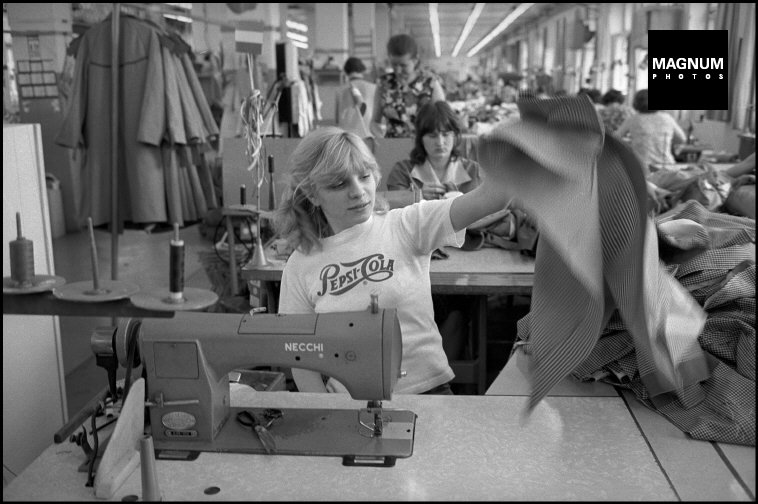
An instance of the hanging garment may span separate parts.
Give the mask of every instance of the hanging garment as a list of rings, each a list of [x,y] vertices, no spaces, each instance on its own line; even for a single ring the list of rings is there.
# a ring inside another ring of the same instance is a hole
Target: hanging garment
[[[171,55],[168,47],[163,46],[162,49],[166,106],[166,135],[165,140],[171,144],[187,144],[187,137],[184,125],[184,119],[174,58]]]
[[[304,137],[313,127],[313,109],[308,94],[306,83],[302,80],[292,81],[291,87],[292,95],[293,121],[296,121],[298,128],[297,132],[299,137]]]
[[[160,41],[155,30],[133,17],[122,14],[120,18],[119,45],[120,82],[118,124],[120,140],[117,171],[119,175],[118,193],[120,219],[136,222],[163,222],[167,219],[164,179],[160,146],[165,131],[165,99],[163,66]],[[83,147],[87,152],[82,170],[83,198],[84,204],[83,215],[92,217],[94,226],[110,222],[112,194],[111,183],[111,16],[82,34],[76,58],[76,70],[70,105],[56,140],[57,144],[70,148]]]
[[[656,230],[646,213],[647,188],[639,160],[620,140],[605,135],[594,107],[585,97],[519,101],[521,121],[496,128],[492,133],[480,139],[479,158],[488,182],[501,187],[504,202],[515,198],[539,224],[540,236],[537,246],[529,328],[529,347],[533,355],[532,392],[528,406],[529,412],[553,387],[589,356],[614,311],[618,310],[633,338],[640,378],[653,398],[673,393],[681,398],[687,388],[709,377],[705,356],[697,340],[706,316],[692,297],[659,263]],[[704,399],[702,394],[688,396],[688,404]]]
[[[205,140],[219,136],[219,129],[211,111],[211,109],[201,85],[199,79],[190,59],[189,54],[185,52],[180,57],[185,75],[193,96],[193,100],[197,106],[199,112],[204,126],[207,133]]]
[[[122,14],[120,20],[119,71],[118,175],[119,220],[140,223],[166,222],[183,224],[185,220],[198,220],[207,209],[207,194],[201,182],[211,177],[205,164],[195,165],[191,156],[177,157],[178,152],[170,153],[165,149],[185,149],[187,144],[203,144],[219,134],[192,66],[187,63],[189,46],[179,37],[148,21]],[[111,58],[110,17],[84,33],[78,42],[75,76],[70,105],[56,141],[61,145],[82,150],[84,161],[82,168],[82,216],[92,216],[95,226],[110,221],[112,193],[111,185],[110,62]],[[179,159],[190,160],[181,165]]]

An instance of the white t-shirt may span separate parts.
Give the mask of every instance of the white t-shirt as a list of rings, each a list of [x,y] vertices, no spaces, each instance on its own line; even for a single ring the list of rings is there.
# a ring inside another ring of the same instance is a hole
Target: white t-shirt
[[[282,276],[279,306],[279,312],[286,314],[368,310],[372,294],[378,294],[379,308],[396,308],[402,335],[403,348],[401,369],[408,374],[398,380],[394,392],[410,394],[425,392],[454,378],[442,346],[442,339],[434,320],[429,272],[432,250],[445,245],[459,247],[464,243],[465,230],[454,232],[450,217],[450,206],[454,199],[421,202],[384,213],[375,213],[365,222],[322,240],[322,251],[313,250],[307,255],[295,250],[285,265]]]

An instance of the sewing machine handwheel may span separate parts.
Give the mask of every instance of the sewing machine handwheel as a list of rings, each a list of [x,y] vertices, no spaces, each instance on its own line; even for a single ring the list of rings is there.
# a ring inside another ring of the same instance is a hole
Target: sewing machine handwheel
[[[392,456],[381,456],[373,457],[363,456],[345,455],[342,462],[344,466],[367,467],[395,467],[396,457]]]
[[[142,320],[138,318],[130,318],[124,323],[120,323],[117,328],[114,338],[114,349],[120,365],[125,368],[134,368],[140,365],[141,361],[139,355],[139,351],[134,352],[134,358],[131,364],[128,362],[129,346],[133,339],[135,344],[141,326]]]

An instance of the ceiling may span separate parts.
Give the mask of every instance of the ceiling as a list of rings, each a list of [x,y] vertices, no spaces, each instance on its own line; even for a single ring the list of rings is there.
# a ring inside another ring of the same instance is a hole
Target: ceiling
[[[433,42],[428,3],[387,3],[390,13],[390,33],[408,33],[416,39],[421,57],[428,60],[436,57]],[[474,10],[475,3],[438,3],[438,11],[440,34],[441,57],[450,57],[470,14]],[[521,3],[486,3],[477,21],[459,52],[458,57],[465,57],[468,51],[495,28],[509,13]],[[481,50],[478,55],[495,45],[500,38],[544,16],[565,10],[577,4],[563,3],[535,3],[502,33]],[[316,3],[288,3],[288,14],[291,19],[305,23],[313,16]]]
[[[420,56],[427,59],[435,57],[428,3],[389,3],[391,13],[392,33],[407,33],[413,36],[419,45]],[[438,12],[440,31],[441,57],[451,56],[455,46],[468,18],[474,7],[475,3],[438,3]],[[520,3],[486,3],[477,21],[459,52],[457,56],[462,57],[504,19]],[[521,26],[545,15],[565,8],[572,4],[536,3],[507,28],[504,33],[513,32]],[[482,49],[478,54],[495,44],[499,36]]]

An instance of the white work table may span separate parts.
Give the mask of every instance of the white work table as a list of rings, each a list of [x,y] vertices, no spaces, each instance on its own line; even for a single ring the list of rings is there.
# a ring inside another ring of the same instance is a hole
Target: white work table
[[[524,423],[521,418],[526,400],[525,396],[396,396],[384,407],[409,409],[418,415],[413,456],[397,460],[395,467],[345,467],[339,457],[288,456],[217,453],[202,453],[195,462],[156,460],[159,485],[165,500],[601,500],[677,500],[676,495],[620,397],[547,397]],[[76,472],[84,457],[80,448],[70,443],[51,446],[3,490],[3,500],[94,500],[94,489],[85,487],[86,474]],[[232,390],[232,405],[283,407],[358,408],[366,405],[343,394],[313,394],[282,392],[257,392],[239,385]],[[139,467],[116,492],[113,501],[142,493]],[[221,490],[212,496],[203,492],[211,486]]]
[[[678,499],[706,501],[755,501],[755,448],[732,444],[694,440],[663,416],[649,409],[639,401],[631,391],[618,389],[600,382],[585,383],[568,377],[551,390],[546,400],[554,400],[558,398],[598,398],[623,403],[625,412],[621,416],[632,420],[637,427],[639,437],[645,441],[660,471],[670,483]],[[512,355],[505,367],[487,390],[487,395],[512,396],[518,397],[530,395],[528,369],[530,357],[520,347]],[[623,457],[623,452],[619,449],[616,454]]]
[[[196,461],[155,461],[163,500],[609,500],[670,500],[751,501],[755,493],[755,448],[692,440],[667,420],[644,406],[632,395],[601,383],[587,384],[568,378],[554,388],[527,418],[523,416],[529,390],[526,368],[528,357],[518,350],[484,396],[419,396],[397,395],[383,406],[410,410],[417,414],[414,449],[411,457],[397,459],[395,467],[345,467],[339,457],[201,453]],[[70,443],[51,446],[3,490],[3,500],[95,500],[93,489],[83,486],[87,475],[76,471],[85,458],[80,448]],[[366,405],[343,394],[316,394],[281,392],[257,392],[249,387],[232,384],[232,406],[358,409]],[[140,471],[138,467],[114,495],[113,501],[141,494]],[[220,491],[209,496],[204,491],[214,486]]]

